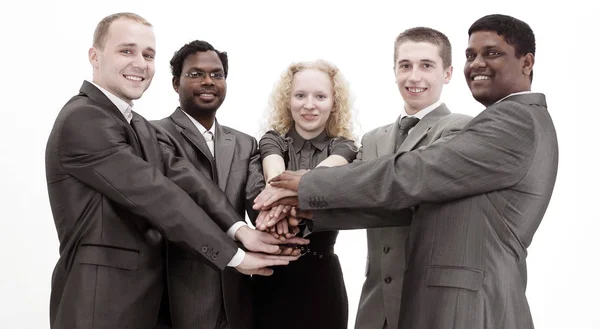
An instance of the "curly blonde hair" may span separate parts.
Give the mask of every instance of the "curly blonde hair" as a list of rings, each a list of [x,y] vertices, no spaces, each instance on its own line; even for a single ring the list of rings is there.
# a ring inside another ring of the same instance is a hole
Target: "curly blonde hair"
[[[293,78],[296,73],[306,69],[316,69],[328,74],[331,79],[333,90],[333,107],[325,128],[326,133],[330,137],[344,137],[353,141],[354,137],[352,131],[352,116],[351,112],[352,104],[350,96],[349,84],[335,65],[324,60],[318,60],[310,62],[299,62],[293,63],[283,72],[270,97],[269,108],[270,112],[268,126],[282,135],[288,132],[294,123],[291,113],[290,107],[292,84]]]

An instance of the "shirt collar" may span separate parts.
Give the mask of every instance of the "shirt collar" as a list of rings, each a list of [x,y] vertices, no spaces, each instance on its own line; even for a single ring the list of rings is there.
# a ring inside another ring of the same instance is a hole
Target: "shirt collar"
[[[442,100],[438,100],[438,101],[426,107],[412,115],[407,114],[407,113],[404,107],[401,110],[400,119],[405,116],[412,116],[417,118],[421,120],[428,114],[438,107],[443,103]]]
[[[201,134],[203,134],[207,132],[207,131],[211,132],[214,137],[215,135],[215,126],[214,122],[210,129],[207,129],[195,119],[186,112],[187,111],[182,110],[182,111],[191,121]]]
[[[295,129],[295,125],[292,126],[287,133],[287,137],[291,138],[294,148],[297,153],[302,149],[303,145],[306,140],[301,136],[298,133]],[[320,134],[312,139],[308,140],[314,147],[322,151],[326,147],[328,143],[328,137],[325,129]]]
[[[113,94],[107,90],[101,87],[97,84],[93,82],[89,82],[92,84],[105,94],[105,95],[119,110],[128,121],[129,122],[130,120],[126,114],[126,112],[129,107],[133,108],[133,103],[129,103],[121,99]]]
[[[504,100],[509,97],[517,95],[528,94],[533,93],[535,92],[529,91],[520,91],[522,92],[518,92],[512,93],[502,98],[496,102],[494,103],[498,103]]]

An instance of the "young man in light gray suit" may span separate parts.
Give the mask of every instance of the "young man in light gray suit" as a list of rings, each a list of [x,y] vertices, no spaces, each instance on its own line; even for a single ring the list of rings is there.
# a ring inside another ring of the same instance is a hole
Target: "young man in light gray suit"
[[[558,157],[557,137],[543,94],[530,92],[535,50],[535,35],[526,23],[506,15],[489,15],[479,19],[470,27],[464,74],[473,97],[487,108],[451,140],[418,150],[403,152],[371,161],[329,169],[316,169],[309,172],[287,172],[273,179],[272,185],[292,190],[259,196],[255,208],[267,207],[272,200],[292,195],[298,190],[299,208],[313,211],[314,231],[337,220],[337,227],[368,227],[378,223],[376,215],[413,206],[419,206],[412,223],[407,246],[406,268],[398,328],[425,329],[468,328],[473,329],[534,328],[525,293],[527,249],[550,201],[557,173]],[[345,222],[331,215],[341,211],[362,213],[364,217],[350,216]],[[287,198],[288,203],[298,202]]]
[[[216,112],[225,99],[227,87],[228,58],[226,53],[218,51],[210,43],[196,40],[185,45],[175,53],[171,61],[173,89],[179,94],[180,105],[171,116],[154,122],[158,137],[164,147],[171,149],[174,155],[188,160],[205,176],[218,185],[239,216],[243,218],[247,211],[252,220],[259,214],[252,209],[253,200],[265,186],[257,143],[253,137],[225,126],[220,125],[216,119]],[[190,251],[174,244],[169,246],[168,261],[169,297],[172,327],[179,329],[198,329],[202,328],[219,329],[253,329],[250,277],[231,269],[218,270]]]
[[[440,98],[444,84],[449,83],[453,72],[450,42],[444,34],[434,29],[423,27],[415,27],[402,32],[396,39],[394,45],[394,71],[399,91],[404,101],[404,106],[400,111],[400,115],[395,122],[371,131],[364,135],[361,148],[356,161],[367,161],[399,152],[408,151],[430,145],[435,142],[450,139],[471,120],[469,116],[451,113]],[[405,268],[405,248],[410,226],[393,227],[367,229],[368,253],[366,276],[360,300],[355,325],[355,329],[397,328],[401,302],[402,285]],[[384,217],[399,223],[408,223],[412,221],[413,209],[405,209],[396,215],[390,214]]]

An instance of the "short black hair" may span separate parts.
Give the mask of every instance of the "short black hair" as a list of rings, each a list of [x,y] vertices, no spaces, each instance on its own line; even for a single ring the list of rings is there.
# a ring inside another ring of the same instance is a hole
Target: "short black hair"
[[[507,43],[515,48],[515,54],[518,58],[528,53],[535,55],[536,46],[534,33],[528,24],[520,20],[510,16],[498,14],[493,14],[482,17],[472,24],[468,31],[469,37],[470,37],[472,33],[480,31],[492,31],[503,37]]]
[[[179,78],[182,73],[183,63],[186,58],[190,55],[200,52],[212,51],[216,52],[222,64],[225,78],[227,77],[228,73],[228,57],[226,52],[221,52],[217,50],[209,43],[205,41],[195,40],[185,45],[176,52],[174,54],[170,62],[171,69],[173,77]]]
[[[535,36],[530,26],[526,23],[518,19],[511,16],[499,14],[493,14],[482,17],[473,23],[468,31],[469,38],[473,32],[474,33],[480,31],[492,31],[503,37],[505,41],[515,49],[515,56],[519,58],[529,53],[535,56],[536,45]],[[533,80],[533,71],[530,75],[530,80]]]

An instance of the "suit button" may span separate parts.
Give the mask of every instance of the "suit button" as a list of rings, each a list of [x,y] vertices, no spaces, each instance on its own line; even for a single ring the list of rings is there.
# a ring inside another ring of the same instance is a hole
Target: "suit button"
[[[383,251],[384,253],[388,253],[390,251],[390,247],[386,245],[383,246]]]
[[[390,276],[387,276],[384,280],[385,283],[387,284],[391,283],[392,279]]]

